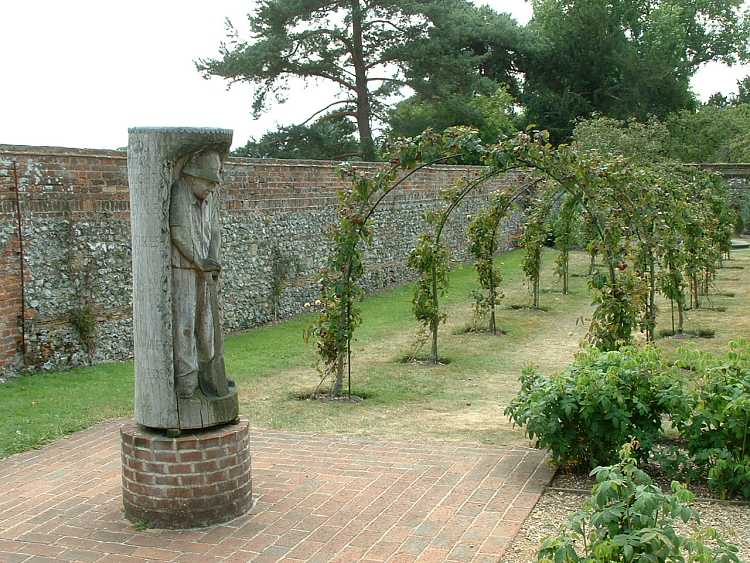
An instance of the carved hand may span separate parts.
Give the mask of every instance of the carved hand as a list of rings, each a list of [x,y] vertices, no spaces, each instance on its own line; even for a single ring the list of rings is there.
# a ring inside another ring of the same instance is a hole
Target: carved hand
[[[221,266],[215,259],[211,258],[206,258],[208,259],[203,260],[198,265],[201,271],[206,272],[218,272],[221,270]]]

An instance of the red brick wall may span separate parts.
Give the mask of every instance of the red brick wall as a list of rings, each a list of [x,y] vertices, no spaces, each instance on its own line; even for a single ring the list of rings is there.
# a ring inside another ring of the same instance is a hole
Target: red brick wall
[[[19,258],[17,248],[13,167],[17,168],[25,246],[27,364],[38,368],[87,363],[81,344],[71,326],[71,309],[80,299],[82,279],[93,279],[94,308],[104,341],[119,342],[120,352],[113,354],[102,353],[91,361],[121,358],[128,345],[130,315],[129,202],[126,154],[118,151],[0,145],[0,241],[2,248],[0,276],[0,373],[18,359],[21,346]],[[294,238],[303,239],[321,254],[298,276],[287,315],[294,314],[297,300],[303,303],[315,288],[315,279],[324,253],[322,231],[336,204],[336,192],[349,184],[338,176],[338,163],[319,161],[295,161],[230,159],[226,167],[223,195],[227,221],[235,225],[272,225],[276,238],[289,224]],[[438,189],[463,176],[477,174],[477,168],[441,166],[413,176],[390,201],[398,208],[399,201],[412,210],[404,216],[398,225],[414,229],[422,208],[438,202]],[[242,302],[231,302],[224,308],[242,312],[228,319],[234,329],[265,322],[264,313],[247,313],[248,303],[257,300],[257,292]],[[106,247],[89,254],[86,272],[71,272],[71,268],[91,246],[103,242]],[[244,271],[239,289],[258,272],[269,271],[264,261],[251,273]],[[299,217],[315,216],[313,230],[300,229]],[[388,259],[404,254],[402,247],[391,249]],[[105,261],[118,252],[115,266]],[[388,262],[389,271],[404,269]],[[364,163],[358,166],[369,168],[379,165]],[[236,240],[232,252],[239,251]],[[496,186],[513,180],[503,179]],[[233,299],[241,292],[232,291]]]
[[[22,341],[20,327],[21,307],[21,291],[18,236],[13,233],[0,250],[0,366],[13,366],[19,364]]]
[[[70,309],[84,296],[90,299],[99,322],[98,349],[89,361],[127,357],[130,319],[129,204],[126,154],[117,151],[0,145],[0,374],[21,359],[21,289],[15,209],[14,163],[17,169],[24,232],[27,365],[53,367],[86,363],[86,354],[71,327]],[[260,287],[248,288],[269,270],[267,242],[284,242],[298,250],[305,263],[287,297],[286,316],[295,314],[316,290],[317,271],[325,257],[326,239],[321,233],[333,218],[337,191],[349,184],[338,176],[337,162],[230,159],[226,167],[223,197],[229,234],[241,233],[226,245],[237,263],[229,264],[225,300],[225,320],[229,329],[243,328],[268,321],[264,303],[257,303],[267,296],[267,280],[261,280]],[[417,173],[381,207],[388,208],[378,220],[384,233],[366,256],[376,281],[373,288],[402,280],[405,270],[403,261],[420,227],[422,212],[439,201],[438,190],[463,176],[477,174],[478,168],[441,166]],[[734,165],[727,168],[715,168],[728,177],[748,181],[750,165]],[[445,237],[457,250],[460,246],[463,229],[459,218]],[[518,183],[518,176],[508,175],[492,183],[487,189]],[[365,163],[357,165],[366,168],[379,165]]]

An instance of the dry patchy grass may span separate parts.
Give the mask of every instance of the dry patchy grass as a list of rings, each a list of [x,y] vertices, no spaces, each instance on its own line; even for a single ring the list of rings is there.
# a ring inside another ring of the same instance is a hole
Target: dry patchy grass
[[[553,250],[544,251],[541,304],[547,312],[509,306],[529,305],[530,297],[520,270],[521,250],[500,256],[504,277],[502,285],[505,297],[497,312],[498,326],[507,334],[459,333],[472,319],[471,290],[476,288],[476,278],[471,266],[458,266],[451,274],[451,288],[443,300],[449,318],[440,331],[440,355],[451,360],[447,365],[433,366],[399,361],[414,349],[416,325],[411,314],[412,286],[399,287],[369,298],[362,304],[364,321],[353,344],[353,392],[366,398],[358,404],[298,400],[297,396],[311,392],[319,382],[312,346],[303,345],[302,330],[311,319],[309,315],[226,338],[227,370],[239,384],[241,411],[258,427],[404,438],[426,437],[498,444],[528,444],[521,430],[512,427],[502,412],[519,388],[518,377],[523,368],[532,363],[545,373],[554,373],[571,361],[585,335],[591,313],[590,298],[586,285],[588,258],[581,253],[572,253],[571,295],[562,296],[559,282],[552,273]],[[2,386],[3,410],[0,428],[0,457],[40,445],[110,417],[126,416],[132,412],[132,362],[25,377]],[[729,340],[750,336],[750,318],[745,314],[750,292],[750,250],[740,250],[719,274],[709,306],[727,308],[724,312],[706,309],[688,311],[686,329],[709,328],[717,331],[714,339],[660,339],[657,345],[669,352],[686,345],[714,351],[725,349]],[[660,302],[659,330],[670,326],[668,303]]]

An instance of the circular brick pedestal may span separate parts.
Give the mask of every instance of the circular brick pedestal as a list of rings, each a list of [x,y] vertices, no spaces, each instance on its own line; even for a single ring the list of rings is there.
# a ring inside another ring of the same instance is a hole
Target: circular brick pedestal
[[[162,433],[130,423],[121,426],[123,500],[126,518],[134,522],[141,522],[156,528],[184,528],[201,527],[228,521],[245,513],[252,505],[251,463],[247,419],[238,423],[198,432],[188,432],[177,438],[168,438]]]

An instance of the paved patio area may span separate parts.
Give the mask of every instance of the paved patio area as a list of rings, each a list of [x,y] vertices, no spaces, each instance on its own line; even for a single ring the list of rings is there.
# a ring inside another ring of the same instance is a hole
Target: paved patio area
[[[0,460],[0,562],[88,561],[111,562],[174,561],[184,562],[307,561],[428,561],[483,562],[498,561],[552,475],[542,452],[520,448],[478,447],[446,442],[394,442],[364,438],[258,430],[252,432],[254,508],[249,514],[224,525],[206,529],[183,531],[138,529],[122,518],[118,422],[99,425],[39,450]]]

